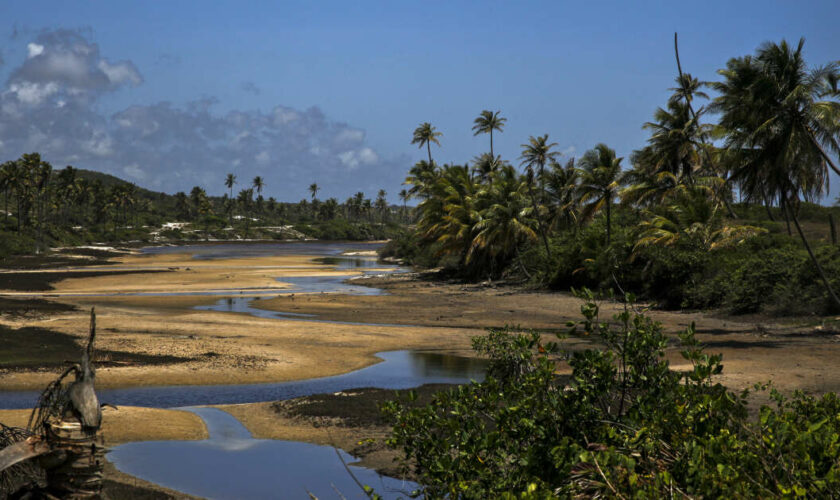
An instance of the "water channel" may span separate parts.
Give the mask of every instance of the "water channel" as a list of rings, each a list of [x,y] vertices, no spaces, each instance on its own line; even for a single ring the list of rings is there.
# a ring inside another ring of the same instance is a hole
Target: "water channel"
[[[483,378],[487,363],[481,360],[427,352],[391,351],[376,354],[382,361],[366,368],[338,376],[279,383],[236,385],[137,387],[99,391],[100,401],[118,406],[122,405],[186,409],[199,415],[208,427],[209,439],[197,442],[183,441],[140,442],[118,445],[107,455],[117,468],[132,475],[190,494],[212,498],[309,498],[308,491],[320,498],[366,498],[345,468],[342,460],[349,463],[355,459],[341,450],[300,442],[255,439],[231,414],[212,408],[196,408],[201,405],[248,403],[281,400],[364,387],[403,389],[430,383],[465,383]],[[272,292],[272,295],[296,293],[333,293],[375,295],[385,291],[348,281],[352,276],[401,272],[398,266],[382,264],[367,253],[377,248],[378,244],[305,242],[301,243],[242,243],[145,248],[144,253],[190,253],[199,260],[284,255],[312,255],[318,263],[349,271],[347,275],[278,277],[278,281],[292,284],[290,289]],[[249,314],[280,320],[331,322],[309,315],[262,310],[251,305],[261,296],[222,297],[216,304],[198,309]],[[378,475],[375,471],[351,466],[354,475],[386,498],[404,497],[417,485]],[[32,408],[39,394],[33,391],[0,391],[0,408]]]

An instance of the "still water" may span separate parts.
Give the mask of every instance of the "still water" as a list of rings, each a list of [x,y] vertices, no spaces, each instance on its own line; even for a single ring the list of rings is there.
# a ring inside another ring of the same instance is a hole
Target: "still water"
[[[114,448],[107,456],[121,471],[183,492],[210,498],[309,498],[308,491],[320,498],[366,498],[346,470],[339,456],[349,463],[354,459],[341,450],[299,442],[255,439],[234,417],[220,410],[209,408],[187,408],[200,416],[208,426],[209,439],[197,442],[177,441],[128,443]],[[109,404],[166,408],[273,401],[359,388],[405,389],[431,383],[461,384],[483,379],[487,364],[484,360],[428,352],[392,351],[376,354],[382,361],[366,368],[338,376],[279,383],[213,386],[178,386],[126,388],[98,391],[100,401]],[[312,255],[320,263],[355,272],[347,275],[278,277],[278,281],[290,283],[293,287],[273,294],[310,293],[339,293],[357,295],[379,295],[385,291],[347,280],[352,276],[400,272],[402,268],[377,262],[375,257],[348,253],[375,250],[381,245],[376,243],[302,242],[298,243],[242,243],[143,248],[143,253],[191,253],[196,260],[286,255]],[[245,313],[268,318],[328,322],[306,314],[268,311],[252,307],[255,297],[240,296],[221,299],[216,304],[199,309]],[[351,466],[353,472],[362,483],[373,487],[386,498],[406,497],[417,485],[378,475],[375,471]],[[30,408],[36,403],[39,393],[32,391],[0,391],[0,409]],[[313,336],[318,334],[317,327],[313,325]]]
[[[265,498],[307,499],[310,492],[322,500],[336,498],[361,499],[366,497],[345,468],[342,459],[348,464],[355,460],[349,454],[331,447],[291,441],[254,439],[246,428],[227,412],[211,408],[184,408],[199,415],[206,423],[209,435],[208,440],[191,442],[166,441],[130,443],[116,447],[107,455],[117,468],[127,473],[182,492],[215,499]],[[417,488],[416,484],[380,475],[368,469],[348,466],[361,483],[372,487],[385,498],[407,498],[407,493]]]
[[[277,383],[199,386],[160,386],[97,390],[101,402],[116,405],[168,408],[172,407],[259,402],[282,400],[322,393],[369,387],[389,389],[404,389],[432,383],[461,384],[483,379],[486,368],[486,360],[425,352],[405,351],[392,351],[376,354],[383,362],[352,372],[336,376]],[[40,393],[36,391],[2,391],[0,395],[0,409],[12,409],[33,408]]]

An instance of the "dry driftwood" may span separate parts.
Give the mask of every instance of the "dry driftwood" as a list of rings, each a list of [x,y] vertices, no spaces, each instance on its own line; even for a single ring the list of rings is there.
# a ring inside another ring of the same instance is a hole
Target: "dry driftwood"
[[[101,423],[101,409],[94,389],[95,373],[93,364],[95,332],[95,312],[92,308],[88,343],[82,354],[81,362],[68,368],[43,391],[37,405],[32,412],[27,429],[12,429],[4,434],[11,437],[0,444],[9,444],[0,451],[0,496],[10,496],[21,493],[18,488],[26,488],[37,496],[77,499],[99,498],[101,491],[105,449],[98,431]],[[70,384],[62,383],[72,373],[76,379]],[[27,473],[30,478],[8,477]],[[46,481],[40,481],[38,476],[44,476]]]

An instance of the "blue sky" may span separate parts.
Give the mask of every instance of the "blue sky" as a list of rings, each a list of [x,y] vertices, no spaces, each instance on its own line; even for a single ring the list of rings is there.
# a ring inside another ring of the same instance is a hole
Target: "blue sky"
[[[224,172],[235,171],[243,181],[259,174],[266,178],[267,194],[294,201],[305,196],[305,187],[314,180],[323,186],[322,195],[344,198],[361,189],[369,195],[382,186],[394,201],[406,171],[423,154],[408,142],[418,122],[431,121],[444,135],[441,148],[432,152],[438,161],[463,163],[487,148],[487,137],[472,137],[471,121],[483,109],[501,110],[508,119],[506,131],[496,138],[496,151],[514,162],[528,136],[546,133],[569,155],[578,155],[602,140],[625,156],[645,143],[642,125],[666,99],[676,71],[671,37],[678,30],[684,70],[710,81],[729,58],[753,52],[762,41],[806,38],[806,59],[814,65],[840,59],[840,2],[729,1],[725,2],[250,2],[195,1],[157,2],[13,2],[0,7],[6,33],[0,70],[7,106],[0,108],[0,156],[5,160],[35,147],[57,166],[66,164],[103,170],[136,180],[141,185],[172,191],[203,183],[210,193],[222,193]],[[840,182],[832,182],[832,197],[838,193]],[[35,64],[50,55],[54,64]],[[27,107],[11,100],[28,98]]]

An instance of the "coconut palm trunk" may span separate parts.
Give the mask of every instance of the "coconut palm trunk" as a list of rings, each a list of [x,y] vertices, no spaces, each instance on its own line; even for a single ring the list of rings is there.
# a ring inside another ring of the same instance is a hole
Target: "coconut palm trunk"
[[[490,152],[491,158],[495,159],[494,153],[493,142],[493,131],[491,127],[490,134]]]
[[[529,196],[531,200],[535,218],[536,218],[541,238],[543,241],[547,256],[550,262],[551,258],[551,253],[549,244],[547,238],[546,230],[538,209],[538,205],[533,191],[532,182],[529,182],[528,186],[529,192]]]
[[[784,208],[788,215],[793,221],[799,235],[819,275],[823,282],[825,287],[835,304],[840,308],[840,300],[831,285],[822,267],[816,258],[802,230],[797,217],[794,211],[790,209],[790,204],[786,201],[784,204]]]

